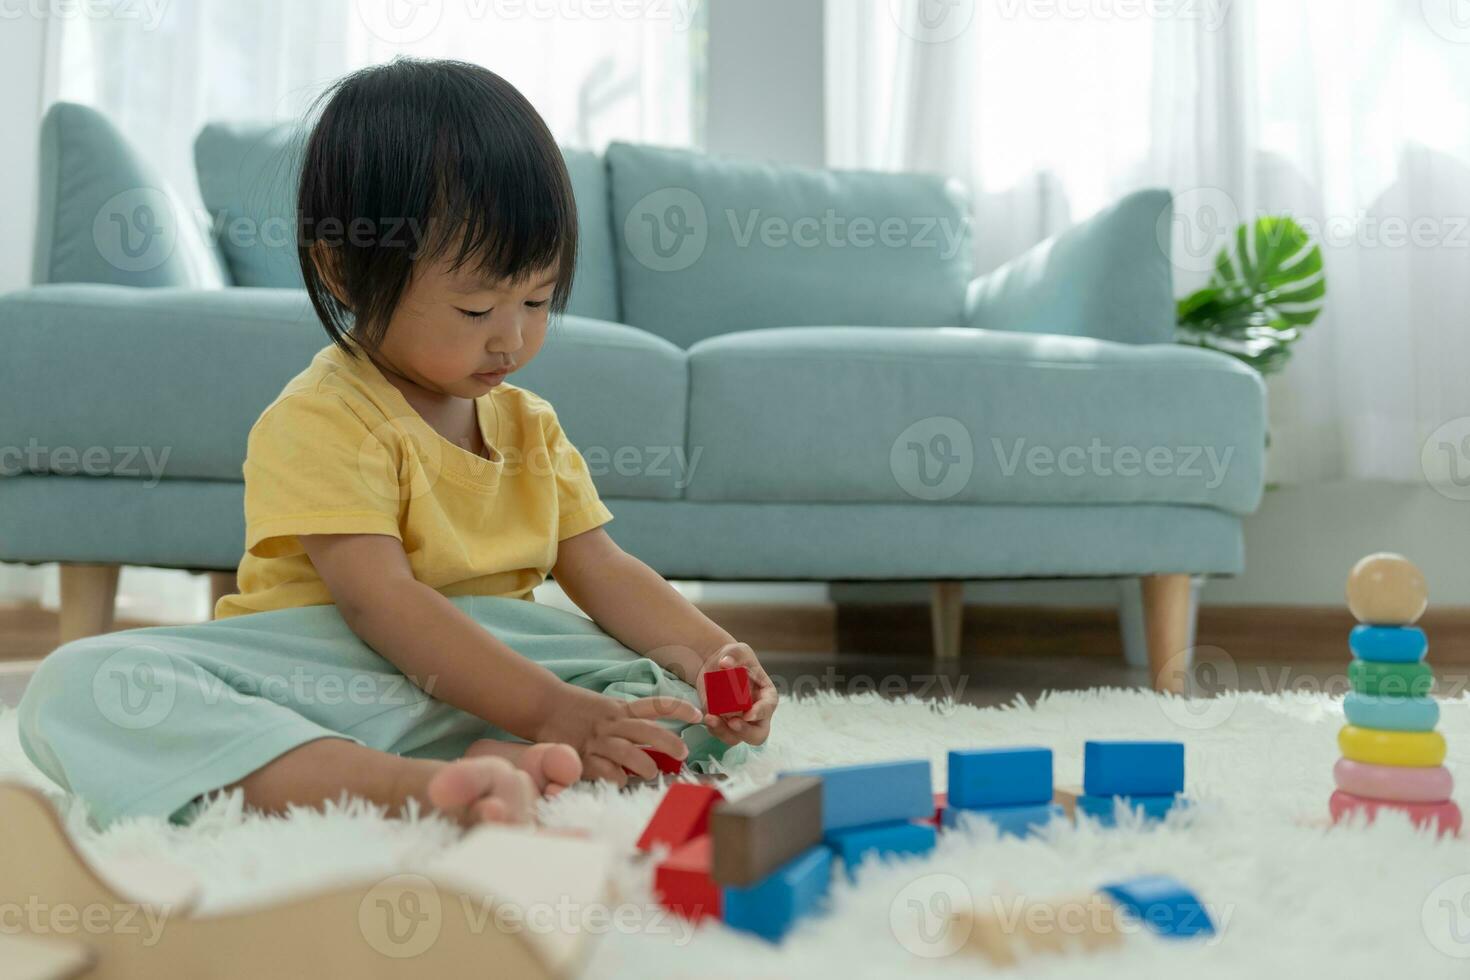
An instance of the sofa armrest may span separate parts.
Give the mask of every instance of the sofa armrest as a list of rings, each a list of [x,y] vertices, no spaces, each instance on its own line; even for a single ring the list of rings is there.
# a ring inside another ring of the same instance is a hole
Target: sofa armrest
[[[23,472],[240,480],[247,434],[259,414],[328,341],[303,290],[145,288],[88,284],[38,286],[0,296],[0,477]],[[129,472],[108,469],[127,465]]]
[[[1166,238],[1159,240],[1172,226],[1172,198],[1167,190],[1137,191],[1083,222],[1043,242],[999,268],[970,282],[966,295],[965,322],[968,326],[1005,331],[1060,334],[1140,344],[1172,342],[1175,324],[1175,303],[1172,293],[1172,271]]]

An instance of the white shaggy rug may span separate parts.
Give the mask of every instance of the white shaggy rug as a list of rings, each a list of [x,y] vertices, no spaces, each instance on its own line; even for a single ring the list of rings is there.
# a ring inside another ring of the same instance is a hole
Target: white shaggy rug
[[[1188,792],[1198,805],[1161,826],[1058,826],[1041,839],[999,840],[987,828],[947,833],[931,857],[864,869],[856,885],[835,884],[829,913],[804,924],[778,948],[714,924],[696,931],[648,910],[649,865],[627,862],[619,887],[628,906],[606,926],[589,959],[586,977],[769,977],[974,976],[992,969],[970,953],[950,953],[933,937],[937,917],[959,900],[993,907],[994,896],[1037,898],[1072,895],[1103,883],[1145,873],[1171,873],[1196,889],[1222,930],[1213,940],[1173,944],[1139,932],[1119,948],[1092,955],[1033,957],[1006,974],[1031,977],[1352,978],[1429,980],[1470,975],[1470,847],[1465,840],[1437,839],[1392,816],[1369,828],[1314,826],[1326,813],[1341,703],[1318,695],[1241,695],[1191,702],[1134,691],[1104,690],[1046,696],[1036,704],[995,709],[862,697],[823,696],[782,704],[769,749],[725,784],[727,796],[764,783],[784,768],[928,756],[942,787],[947,749],[1037,743],[1054,748],[1059,783],[1080,782],[1082,742],[1088,738],[1164,738],[1186,742]],[[439,820],[391,821],[362,806],[277,819],[242,816],[237,805],[222,799],[188,830],[137,820],[97,835],[74,805],[68,817],[85,851],[98,857],[163,855],[194,870],[205,887],[200,912],[222,911],[288,891],[415,870],[454,841],[456,833]],[[585,828],[629,851],[660,794],[651,788],[619,794],[589,788],[572,791],[545,808],[546,824]],[[1441,729],[1450,742],[1450,765],[1470,783],[1470,699],[1445,702]],[[0,774],[43,783],[18,750],[14,712],[0,713]]]

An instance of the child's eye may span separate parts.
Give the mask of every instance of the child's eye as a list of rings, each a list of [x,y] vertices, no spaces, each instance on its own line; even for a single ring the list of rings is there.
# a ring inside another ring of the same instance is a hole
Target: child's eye
[[[526,306],[530,308],[537,309],[545,307],[550,300],[544,299],[537,301],[527,301]]]
[[[461,313],[468,318],[476,320],[482,318],[492,312],[493,308],[489,308],[479,311],[468,310],[460,308],[455,308]]]

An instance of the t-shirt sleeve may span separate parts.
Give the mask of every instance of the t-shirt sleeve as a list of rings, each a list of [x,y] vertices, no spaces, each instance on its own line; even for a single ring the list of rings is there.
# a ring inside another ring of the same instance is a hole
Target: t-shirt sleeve
[[[564,433],[554,412],[548,405],[542,420],[547,448],[554,463],[558,510],[557,540],[561,541],[595,528],[613,520],[613,515],[601,500],[584,458]]]
[[[297,535],[373,533],[402,538],[398,520],[400,493],[397,466],[383,439],[389,430],[373,431],[338,394],[302,391],[285,397],[268,408],[250,431],[244,468],[245,490],[246,551],[262,558],[291,556],[302,551]]]

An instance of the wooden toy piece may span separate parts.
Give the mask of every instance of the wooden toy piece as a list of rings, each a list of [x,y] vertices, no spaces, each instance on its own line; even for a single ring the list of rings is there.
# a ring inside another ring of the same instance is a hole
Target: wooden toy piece
[[[821,777],[823,784],[823,833],[857,826],[921,819],[933,813],[933,789],[930,764],[926,759],[853,765],[783,774],[782,779],[794,775],[809,775]]]
[[[1423,630],[1413,626],[1386,626],[1359,624],[1352,629],[1349,636],[1349,646],[1354,655],[1362,660],[1391,663],[1417,663],[1425,658],[1428,648],[1428,639]]]
[[[1329,801],[1329,812],[1334,823],[1359,812],[1364,815],[1368,823],[1372,823],[1379,810],[1396,810],[1406,814],[1415,827],[1430,825],[1436,826],[1439,835],[1459,833],[1462,823],[1462,813],[1454,801],[1445,801],[1430,803],[1413,803],[1372,799],[1359,796],[1339,790],[1334,791]]]
[[[1117,903],[1120,909],[1141,922],[1158,935],[1168,938],[1185,938],[1214,935],[1215,928],[1208,912],[1198,898],[1184,885],[1172,877],[1161,875],[1149,875],[1103,886],[1100,891]]]
[[[958,826],[967,819],[985,820],[995,825],[1002,836],[1025,837],[1041,826],[1064,815],[1064,810],[1052,802],[1014,806],[975,808],[947,807],[944,816],[944,827],[951,828]]]
[[[1398,732],[1362,728],[1346,724],[1338,733],[1338,742],[1343,757],[1353,761],[1372,765],[1418,767],[1436,767],[1442,765],[1447,752],[1446,740],[1440,732]]]
[[[1099,797],[1169,795],[1182,792],[1184,788],[1185,752],[1182,743],[1155,741],[1087,741],[1084,746],[1084,789],[1086,794]]]
[[[607,902],[611,852],[600,844],[515,828],[498,828],[499,844],[468,835],[463,845],[443,855],[445,866],[426,874],[408,873],[333,885],[231,913],[198,916],[164,906],[135,903],[109,885],[71,843],[55,810],[39,792],[20,784],[0,783],[0,905],[25,902],[78,910],[79,922],[90,923],[81,942],[94,960],[87,980],[119,980],[136,977],[210,977],[216,980],[256,980],[263,976],[348,976],[370,980],[423,977],[482,978],[489,962],[499,975],[532,978],[573,977],[587,953],[586,933],[573,922],[569,931],[521,930],[486,927],[509,903],[522,903],[521,916],[535,905],[565,903],[584,908]]]
[[[714,846],[712,878],[722,884],[746,886],[768,876],[803,852],[820,843],[823,836],[822,799],[822,780],[813,776],[790,776],[737,800],[717,804],[710,814],[710,832]]]
[[[743,713],[753,707],[749,670],[744,665],[706,672],[702,675],[706,708],[710,714],[720,716]]]
[[[721,915],[722,896],[721,887],[710,877],[713,843],[710,835],[702,835],[675,849],[656,869],[654,881],[654,889],[662,906],[684,919],[697,923],[707,918],[719,919]]]
[[[1074,821],[1076,817],[1077,799],[1084,794],[1080,787],[1070,785],[1054,787],[1052,802],[1060,807],[1066,819]]]
[[[815,911],[828,892],[831,879],[833,854],[828,848],[819,845],[808,850],[766,878],[750,886],[725,886],[723,890],[723,920],[731,927],[754,933],[772,942],[779,942],[801,917]]]
[[[653,760],[659,772],[666,775],[676,775],[684,771],[684,763],[661,751],[644,746],[639,747]],[[633,771],[623,767],[626,774],[633,775]]]
[[[1053,755],[1049,748],[1035,747],[952,750],[948,755],[948,799],[951,805],[964,808],[1025,805],[1047,803],[1052,799],[1053,783]]]
[[[843,862],[850,880],[855,880],[857,868],[869,858],[928,853],[936,846],[936,829],[927,823],[900,821],[893,823],[847,829],[827,835],[825,843]]]
[[[3,975],[10,980],[71,980],[89,970],[93,963],[92,954],[83,943],[50,937],[38,937],[20,933],[0,932],[0,962],[3,966]]]
[[[1440,713],[1438,702],[1433,697],[1388,697],[1362,694],[1356,691],[1350,691],[1344,697],[1343,708],[1347,723],[1366,728],[1401,731],[1431,731],[1437,726]]]
[[[1145,821],[1162,820],[1171,810],[1189,805],[1183,797],[1174,795],[1140,795],[1109,797],[1094,796],[1085,794],[1077,798],[1077,810],[1107,827],[1115,826],[1119,805],[1140,814]]]
[[[1425,697],[1429,695],[1434,683],[1433,670],[1425,663],[1395,663],[1373,662],[1355,658],[1349,663],[1348,679],[1355,692],[1372,696],[1391,697]]]
[[[645,852],[660,844],[672,848],[676,848],[708,832],[710,812],[715,805],[724,800],[723,794],[712,786],[681,782],[670,785],[636,845],[638,850]]]
[[[1351,795],[1381,800],[1414,803],[1433,803],[1449,800],[1453,792],[1453,778],[1449,770],[1442,766],[1430,767],[1388,766],[1362,763],[1342,757],[1334,766],[1334,782],[1338,788]]]
[[[1025,955],[1037,953],[1063,954],[1074,951],[1091,952],[1121,945],[1124,938],[1115,904],[1103,895],[1085,894],[1038,902],[1026,901],[1015,904],[999,901],[996,914],[967,909],[956,913],[950,921],[951,934],[962,949],[979,953],[997,967],[1013,966]]]
[[[1427,607],[1428,595],[1427,585],[1421,571],[1401,555],[1390,553],[1377,553],[1364,558],[1355,564],[1348,577],[1346,595],[1349,610],[1360,622],[1377,625],[1409,625],[1417,621]]]
[[[948,798],[946,792],[936,792],[933,794],[934,804],[934,811],[932,817],[927,821],[937,827],[941,826],[943,822],[943,814],[948,805]]]

